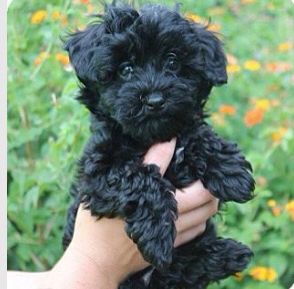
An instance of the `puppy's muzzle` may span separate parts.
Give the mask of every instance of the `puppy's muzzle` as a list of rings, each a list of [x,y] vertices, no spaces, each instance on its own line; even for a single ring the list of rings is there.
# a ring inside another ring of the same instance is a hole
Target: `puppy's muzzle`
[[[154,92],[142,97],[141,96],[141,100],[146,107],[149,111],[159,111],[163,109],[165,104],[165,100],[161,92]]]

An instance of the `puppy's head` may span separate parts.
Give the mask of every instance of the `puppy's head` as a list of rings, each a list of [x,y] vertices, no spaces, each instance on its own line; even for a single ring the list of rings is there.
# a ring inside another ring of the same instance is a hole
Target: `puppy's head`
[[[201,118],[203,106],[212,87],[226,83],[227,77],[225,66],[225,58],[220,41],[213,33],[206,30],[203,26],[190,22],[182,17],[179,13],[158,5],[150,5],[144,6],[138,11],[128,6],[115,6],[111,5],[106,7],[104,15],[100,17],[99,22],[89,25],[85,30],[74,33],[67,41],[65,47],[69,54],[71,62],[79,79],[83,84],[88,92],[82,96],[81,101],[94,113],[100,109],[121,125],[125,133],[139,141],[150,143],[168,140],[175,136],[196,117]]]

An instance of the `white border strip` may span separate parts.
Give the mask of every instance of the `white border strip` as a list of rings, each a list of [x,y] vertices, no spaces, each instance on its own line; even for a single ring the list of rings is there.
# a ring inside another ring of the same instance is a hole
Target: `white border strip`
[[[0,233],[0,273],[1,287],[6,288],[7,253],[7,197],[7,180],[6,176],[7,168],[7,105],[7,98],[7,42],[7,31],[6,22],[7,18],[6,11],[6,2],[1,0],[0,7],[0,52],[0,98],[0,134],[1,138],[0,143],[0,152],[1,150],[0,159],[1,157],[0,166]]]

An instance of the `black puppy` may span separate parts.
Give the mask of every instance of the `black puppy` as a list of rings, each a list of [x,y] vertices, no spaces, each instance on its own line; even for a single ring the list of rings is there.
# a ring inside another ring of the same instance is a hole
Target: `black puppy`
[[[81,85],[79,100],[91,111],[91,136],[80,159],[77,177],[71,191],[75,200],[68,213],[68,222],[65,230],[64,243],[65,248],[71,240],[77,208],[81,202],[97,217],[120,217],[126,221],[126,233],[137,245],[145,260],[151,263],[152,267],[133,276],[121,284],[120,288],[205,288],[210,281],[217,281],[244,269],[252,254],[247,247],[231,239],[218,238],[210,221],[203,235],[177,249],[173,248],[176,233],[174,222],[177,216],[177,208],[174,193],[176,188],[182,188],[200,179],[205,187],[221,201],[245,202],[251,199],[254,186],[250,165],[235,145],[220,138],[205,121],[203,109],[212,87],[227,83],[226,61],[220,40],[204,27],[186,20],[177,12],[158,5],[145,5],[139,11],[129,6],[107,5],[104,14],[84,30],[71,35],[65,45]],[[142,165],[143,156],[152,144],[170,140],[177,137],[176,151],[166,174],[162,178],[156,165]]]

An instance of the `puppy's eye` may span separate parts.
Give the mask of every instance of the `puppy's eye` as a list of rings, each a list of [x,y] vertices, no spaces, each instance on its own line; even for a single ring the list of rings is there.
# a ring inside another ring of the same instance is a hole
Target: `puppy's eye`
[[[179,70],[180,66],[179,62],[178,61],[177,57],[175,53],[169,53],[167,56],[167,61],[165,67],[167,70],[175,72]]]
[[[99,80],[102,84],[106,84],[111,81],[112,76],[110,71],[101,71],[98,76]]]
[[[127,80],[131,79],[133,72],[133,68],[131,64],[129,63],[125,63],[127,64],[123,64],[120,66],[119,73],[120,77],[126,80]]]

